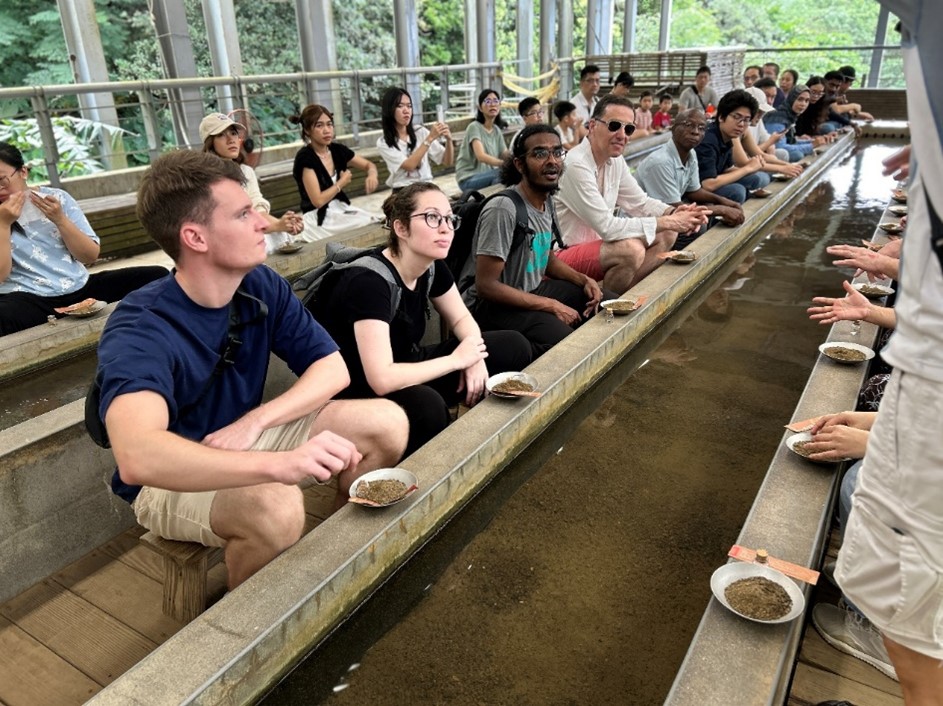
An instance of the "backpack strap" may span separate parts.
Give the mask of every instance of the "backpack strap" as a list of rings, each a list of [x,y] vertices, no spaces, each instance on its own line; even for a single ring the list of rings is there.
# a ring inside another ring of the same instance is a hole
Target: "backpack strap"
[[[514,237],[512,241],[512,250],[522,245],[525,236],[534,234],[533,230],[530,228],[526,205],[522,196],[516,189],[509,188],[492,196],[506,196],[514,202],[516,210],[516,219]],[[548,197],[546,204],[551,220],[551,234],[553,243],[561,250],[567,247],[563,240],[559,227],[552,198]]]

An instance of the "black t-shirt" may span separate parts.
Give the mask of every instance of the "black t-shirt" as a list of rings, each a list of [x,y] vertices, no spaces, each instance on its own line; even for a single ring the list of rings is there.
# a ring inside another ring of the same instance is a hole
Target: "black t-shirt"
[[[292,173],[298,187],[300,196],[302,213],[310,212],[315,208],[308,195],[303,182],[303,173],[306,168],[311,169],[315,172],[321,191],[328,189],[334,184],[333,175],[328,173],[323,163],[310,145],[306,145],[300,149],[295,158]],[[332,142],[327,146],[332,156],[336,173],[346,170],[350,161],[356,154],[343,144]],[[323,223],[328,204],[318,209],[318,226]],[[349,198],[342,190],[332,200],[339,200],[345,203],[350,203]]]
[[[731,167],[733,163],[731,141],[724,141],[720,131],[718,122],[715,120],[709,124],[702,141],[695,149],[697,155],[700,181],[715,178]]]
[[[339,346],[350,373],[351,383],[341,396],[375,395],[367,383],[358,351],[354,331],[354,322],[369,319],[379,320],[390,324],[390,340],[394,362],[414,362],[424,359],[423,353],[419,346],[425,332],[427,303],[426,292],[433,298],[443,295],[454,285],[454,279],[442,261],[435,261],[431,290],[428,284],[428,271],[419,278],[414,290],[407,289],[398,273],[385,257],[377,253],[375,257],[388,264],[401,291],[400,303],[395,316],[391,317],[391,291],[389,283],[377,273],[363,268],[351,268],[340,273],[324,304],[317,308],[317,319],[328,331]]]

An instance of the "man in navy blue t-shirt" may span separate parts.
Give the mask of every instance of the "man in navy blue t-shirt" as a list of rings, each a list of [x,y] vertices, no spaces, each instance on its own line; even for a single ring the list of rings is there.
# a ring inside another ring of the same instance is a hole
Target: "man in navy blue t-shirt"
[[[407,442],[407,420],[401,408],[386,400],[330,400],[349,383],[348,371],[335,343],[296,298],[285,280],[265,266],[264,220],[251,206],[238,165],[210,154],[179,150],[157,159],[144,177],[138,195],[138,216],[148,232],[175,263],[175,273],[126,297],[109,319],[99,346],[100,409],[118,464],[112,489],[131,504],[140,524],[165,538],[223,546],[232,589],[302,537],[305,517],[301,486],[339,477],[339,506],[354,479],[365,471],[398,463]],[[262,393],[271,352],[283,359],[299,379],[286,392],[263,404]]]

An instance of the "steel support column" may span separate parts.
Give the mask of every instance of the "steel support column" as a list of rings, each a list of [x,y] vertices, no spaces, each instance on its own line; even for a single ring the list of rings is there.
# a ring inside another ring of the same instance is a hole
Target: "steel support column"
[[[234,9],[233,0],[202,0],[202,8],[214,74],[218,76],[240,76],[244,75]],[[228,113],[243,105],[242,96],[234,96],[234,86],[224,85],[216,88],[219,112]]]
[[[154,23],[165,74],[167,78],[192,78],[197,76],[193,47],[190,39],[184,0],[149,0],[149,7]],[[168,89],[172,120],[174,126],[175,138],[178,146],[200,146],[198,126],[205,112],[200,91],[196,88]]]
[[[658,51],[669,51],[669,45],[671,18],[672,0],[661,0],[660,22],[659,31],[659,38]]]
[[[636,49],[636,28],[638,4],[638,0],[626,0],[625,9],[623,31],[623,53],[635,53]]]
[[[872,50],[870,67],[867,79],[867,86],[870,88],[877,88],[880,76],[881,68],[883,60],[883,49],[877,48]],[[880,47],[884,45],[886,40],[889,11],[884,5],[881,5],[875,35],[875,39],[874,43],[875,47]]]
[[[295,6],[303,71],[307,72],[330,71],[337,70],[337,66],[332,3],[325,0],[295,0]],[[318,79],[307,82],[305,88],[306,92],[305,101],[309,103],[318,103],[330,108],[335,114],[335,122],[339,124],[343,122],[343,115],[340,89],[337,81],[329,79]]]
[[[478,59],[480,63],[496,62],[496,37],[495,0],[476,0],[476,7],[477,21]],[[489,86],[500,91],[500,81],[495,80],[492,70],[481,68],[478,84],[483,88]]]
[[[75,83],[109,82],[109,77],[95,12],[94,0],[58,0],[61,21]],[[83,118],[117,127],[119,123],[113,95],[109,93],[79,94],[78,98]],[[127,166],[119,140],[117,145],[113,145],[109,136],[103,131],[99,139],[102,157],[109,168],[122,168]]]
[[[552,50],[554,45],[554,33],[556,22],[556,0],[540,0],[540,45],[539,68],[538,73],[542,73],[550,69],[551,63],[554,58]]]
[[[516,26],[517,34],[517,57],[518,63],[515,73],[523,77],[534,77],[533,66],[534,16],[533,0],[517,0]]]
[[[602,55],[611,54],[612,44],[612,25],[614,14],[613,0],[589,0],[587,6],[586,55]]]
[[[559,0],[558,25],[558,58],[565,59],[572,58],[574,43],[573,0]],[[561,64],[561,94],[562,98],[568,98],[573,90],[574,82],[572,61]]]
[[[411,68],[420,66],[419,35],[418,30],[419,26],[417,4],[416,0],[394,0],[394,30],[396,45],[397,62],[398,66]],[[413,120],[420,123],[424,121],[420,76],[416,74],[407,74],[405,82],[405,88],[411,97],[414,108]]]

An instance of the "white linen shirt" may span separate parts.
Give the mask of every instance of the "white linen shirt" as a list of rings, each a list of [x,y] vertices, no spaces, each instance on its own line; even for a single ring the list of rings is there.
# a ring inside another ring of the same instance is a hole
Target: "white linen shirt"
[[[643,238],[649,247],[654,241],[657,228],[656,218],[673,209],[668,204],[648,197],[631,174],[623,156],[609,158],[599,171],[594,160],[589,139],[584,139],[579,145],[567,153],[564,172],[560,180],[560,189],[553,197],[565,245],[576,245],[599,239],[609,242],[630,238]]]
[[[576,111],[582,122],[587,122],[591,117],[594,109],[599,100],[598,96],[594,96],[588,101],[579,90],[569,99],[576,107]]]

